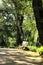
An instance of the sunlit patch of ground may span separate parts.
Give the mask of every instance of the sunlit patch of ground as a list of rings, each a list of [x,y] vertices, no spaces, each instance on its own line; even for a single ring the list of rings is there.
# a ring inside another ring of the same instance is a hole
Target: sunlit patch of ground
[[[0,49],[0,65],[43,65],[43,58],[40,57],[38,53],[34,52],[26,51],[19,49],[15,49],[3,48],[5,49],[1,48]]]

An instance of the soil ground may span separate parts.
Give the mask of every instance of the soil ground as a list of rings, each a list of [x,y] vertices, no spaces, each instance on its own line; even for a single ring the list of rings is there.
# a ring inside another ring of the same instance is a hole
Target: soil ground
[[[40,54],[33,52],[29,51],[25,51],[21,49],[14,49],[10,48],[12,49],[8,48],[0,48],[0,65],[43,65],[43,58],[38,55]]]

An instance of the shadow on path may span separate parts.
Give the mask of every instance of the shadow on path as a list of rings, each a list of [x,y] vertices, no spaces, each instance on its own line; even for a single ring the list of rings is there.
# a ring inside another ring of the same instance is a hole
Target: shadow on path
[[[32,57],[24,51],[22,50],[14,49],[10,50],[12,49],[8,50],[9,49],[5,50],[7,49],[1,49],[0,52],[0,65],[43,65],[43,57],[41,60],[41,57]]]

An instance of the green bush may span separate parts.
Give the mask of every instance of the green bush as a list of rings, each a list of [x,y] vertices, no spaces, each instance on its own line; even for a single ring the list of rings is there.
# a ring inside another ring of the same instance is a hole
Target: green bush
[[[11,37],[8,37],[9,47],[12,48],[13,46],[13,49],[16,45],[16,39]]]
[[[28,46],[29,50],[35,52],[37,51],[37,47],[33,46]]]
[[[43,46],[41,46],[41,47],[37,49],[40,55],[43,55]]]

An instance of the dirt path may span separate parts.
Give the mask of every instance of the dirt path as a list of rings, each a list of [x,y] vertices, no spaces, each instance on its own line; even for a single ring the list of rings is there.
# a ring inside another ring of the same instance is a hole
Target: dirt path
[[[34,57],[30,56],[34,53],[25,51],[18,49],[20,50],[16,49],[11,49],[7,48],[9,49],[5,48],[6,49],[0,48],[0,65],[43,65],[43,58],[39,57]]]

